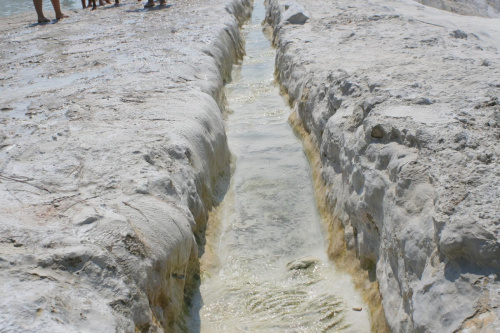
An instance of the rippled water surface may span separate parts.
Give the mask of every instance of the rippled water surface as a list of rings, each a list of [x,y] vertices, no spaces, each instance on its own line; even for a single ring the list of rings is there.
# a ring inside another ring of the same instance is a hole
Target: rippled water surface
[[[31,11],[33,11],[36,19],[36,14],[32,0],[0,0],[0,17],[13,15]],[[82,9],[81,0],[60,0],[61,7],[63,11],[63,13],[65,9]],[[47,12],[46,16],[50,18],[54,17],[53,8],[50,0],[43,0],[44,11],[51,11],[51,13]]]
[[[354,290],[349,276],[337,272],[326,256],[324,241],[315,204],[310,170],[300,142],[294,135],[287,121],[290,111],[280,95],[273,77],[275,52],[263,33],[261,23],[266,13],[261,2],[255,4],[253,18],[244,28],[247,55],[241,65],[233,70],[233,82],[227,86],[228,103],[232,112],[228,115],[227,128],[229,146],[235,157],[235,168],[230,191],[218,209],[218,219],[212,219],[207,238],[206,251],[202,258],[202,283],[192,311],[191,331],[218,332],[369,332],[369,319],[359,294]],[[353,311],[352,307],[362,307],[363,311]]]

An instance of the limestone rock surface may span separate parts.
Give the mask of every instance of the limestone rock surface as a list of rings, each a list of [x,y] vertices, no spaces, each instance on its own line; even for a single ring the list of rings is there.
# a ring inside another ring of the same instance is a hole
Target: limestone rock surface
[[[202,245],[207,211],[224,191],[229,175],[229,154],[222,120],[224,104],[223,83],[228,80],[232,65],[244,52],[239,27],[248,16],[251,1],[195,0],[160,9],[146,10],[137,1],[123,1],[119,7],[108,6],[94,11],[67,12],[71,16],[55,24],[29,25],[36,19],[35,12],[2,19],[0,25],[0,174],[0,332],[184,332],[182,316],[188,291],[197,282],[198,246]]]
[[[313,139],[321,156],[322,177],[327,186],[328,199],[335,216],[343,226],[347,247],[355,252],[364,268],[373,272],[379,282],[387,322],[394,332],[495,332],[500,330],[500,130],[498,126],[500,87],[500,19],[458,15],[409,1],[356,0],[336,1],[317,0],[299,1],[309,13],[309,20],[304,25],[286,25],[280,19],[287,1],[267,0],[268,9],[267,20],[273,30],[273,39],[278,51],[276,62],[278,79],[292,101],[305,129]]]
[[[463,0],[459,1],[455,0],[416,0],[424,5],[433,7],[444,10],[463,15],[470,15],[487,17],[496,18],[500,17],[500,0]]]
[[[294,24],[304,24],[308,19],[309,18],[307,13],[305,12],[305,8],[301,5],[294,1],[288,1],[284,6],[284,10],[282,19],[285,23]]]

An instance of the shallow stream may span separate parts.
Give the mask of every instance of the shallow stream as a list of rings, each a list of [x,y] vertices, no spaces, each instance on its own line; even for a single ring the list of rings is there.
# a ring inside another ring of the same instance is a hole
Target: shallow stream
[[[3,17],[32,11],[36,19],[36,15],[33,3],[33,0],[0,0],[0,17]],[[81,0],[60,0],[62,11],[82,8]],[[53,19],[54,15],[53,8],[50,0],[43,0],[43,5],[44,11],[47,11],[46,16]]]
[[[266,15],[264,6],[260,1],[255,3],[253,17],[244,28],[247,54],[242,63],[233,69],[233,82],[226,86],[229,110],[226,126],[229,145],[234,157],[234,171],[229,192],[209,223],[205,252],[201,259],[202,282],[191,313],[191,331],[215,332],[369,332],[369,316],[360,296],[354,289],[350,277],[337,271],[327,257],[319,216],[316,209],[310,168],[300,142],[294,135],[287,121],[291,111],[281,96],[273,76],[275,51],[263,32],[261,23]]]

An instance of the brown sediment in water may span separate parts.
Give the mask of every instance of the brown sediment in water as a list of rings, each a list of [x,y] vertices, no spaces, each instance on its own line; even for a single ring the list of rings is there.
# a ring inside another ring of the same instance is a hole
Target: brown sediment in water
[[[371,328],[372,332],[391,332],[386,321],[384,309],[382,303],[382,297],[379,291],[379,286],[377,281],[370,281],[369,271],[362,268],[354,250],[349,250],[346,245],[344,236],[344,229],[339,219],[335,217],[335,213],[327,198],[328,189],[321,175],[321,162],[318,148],[312,137],[305,129],[301,120],[296,110],[290,115],[289,120],[294,132],[302,141],[304,150],[311,167],[314,187],[315,198],[319,214],[324,228],[327,234],[327,252],[330,259],[334,261],[338,269],[349,274],[351,277],[356,289],[360,291],[364,301],[368,304],[371,317]],[[288,99],[288,95],[282,90],[282,94]],[[288,100],[291,107],[295,102]]]
[[[286,88],[280,83],[279,71],[275,67],[275,80],[279,86],[281,94],[293,111],[288,120],[296,136],[301,140],[305,154],[310,165],[314,189],[315,200],[320,217],[323,229],[326,234],[327,255],[336,265],[339,270],[345,272],[351,276],[356,289],[359,290],[365,303],[368,304],[371,321],[371,332],[390,332],[386,319],[378,282],[370,280],[370,272],[362,268],[360,260],[357,257],[354,249],[349,250],[346,245],[344,229],[339,219],[335,217],[335,213],[332,205],[330,205],[327,197],[328,189],[321,175],[321,162],[320,155],[317,144],[313,138],[306,130],[297,112],[294,108],[296,101],[291,99]],[[272,38],[273,34],[272,27],[264,22],[263,30],[264,34],[268,37],[274,47],[277,47]],[[376,268],[371,267],[372,270]]]
[[[217,204],[212,206],[208,213],[208,217],[206,223],[206,227],[203,234],[204,240],[204,244],[200,245],[199,248],[200,253],[198,263],[199,261],[200,276],[202,282],[205,275],[209,275],[220,266],[220,263],[218,253],[218,239],[220,236],[222,231],[221,226],[222,228],[221,222],[227,208],[232,206],[234,202],[234,193],[230,184],[229,189],[225,195],[223,200]],[[230,168],[231,177],[234,172],[235,162],[235,157],[231,155]]]

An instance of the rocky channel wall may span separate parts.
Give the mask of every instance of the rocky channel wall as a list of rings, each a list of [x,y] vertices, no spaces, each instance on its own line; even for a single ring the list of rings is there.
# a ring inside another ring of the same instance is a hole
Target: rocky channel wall
[[[120,7],[70,13],[70,18],[48,25],[26,25],[35,16],[23,15],[2,19],[1,55],[0,206],[0,332],[169,332],[186,331],[184,316],[191,289],[198,283],[198,249],[203,246],[203,235],[208,211],[220,198],[228,184],[230,158],[223,123],[224,96],[223,85],[229,79],[233,63],[243,56],[243,41],[238,29],[250,15],[252,3],[248,0],[223,1],[192,1],[161,10],[145,10],[134,1],[124,1]]]
[[[332,217],[327,228],[331,234],[341,229],[341,239],[330,234],[330,253],[344,269],[360,273],[356,268],[345,267],[358,265],[365,270],[365,283],[357,283],[374,307],[378,306],[372,288],[377,280],[388,327],[392,332],[491,332],[499,330],[500,214],[500,155],[500,93],[499,20],[485,18],[463,17],[408,1],[379,1],[267,0],[267,23],[271,26],[273,41],[277,48],[276,75],[294,110],[292,122],[318,161],[316,170],[322,182],[317,186]],[[383,319],[375,318],[381,311],[372,309],[373,331],[384,331]],[[357,257],[357,264],[346,259],[351,256]]]

